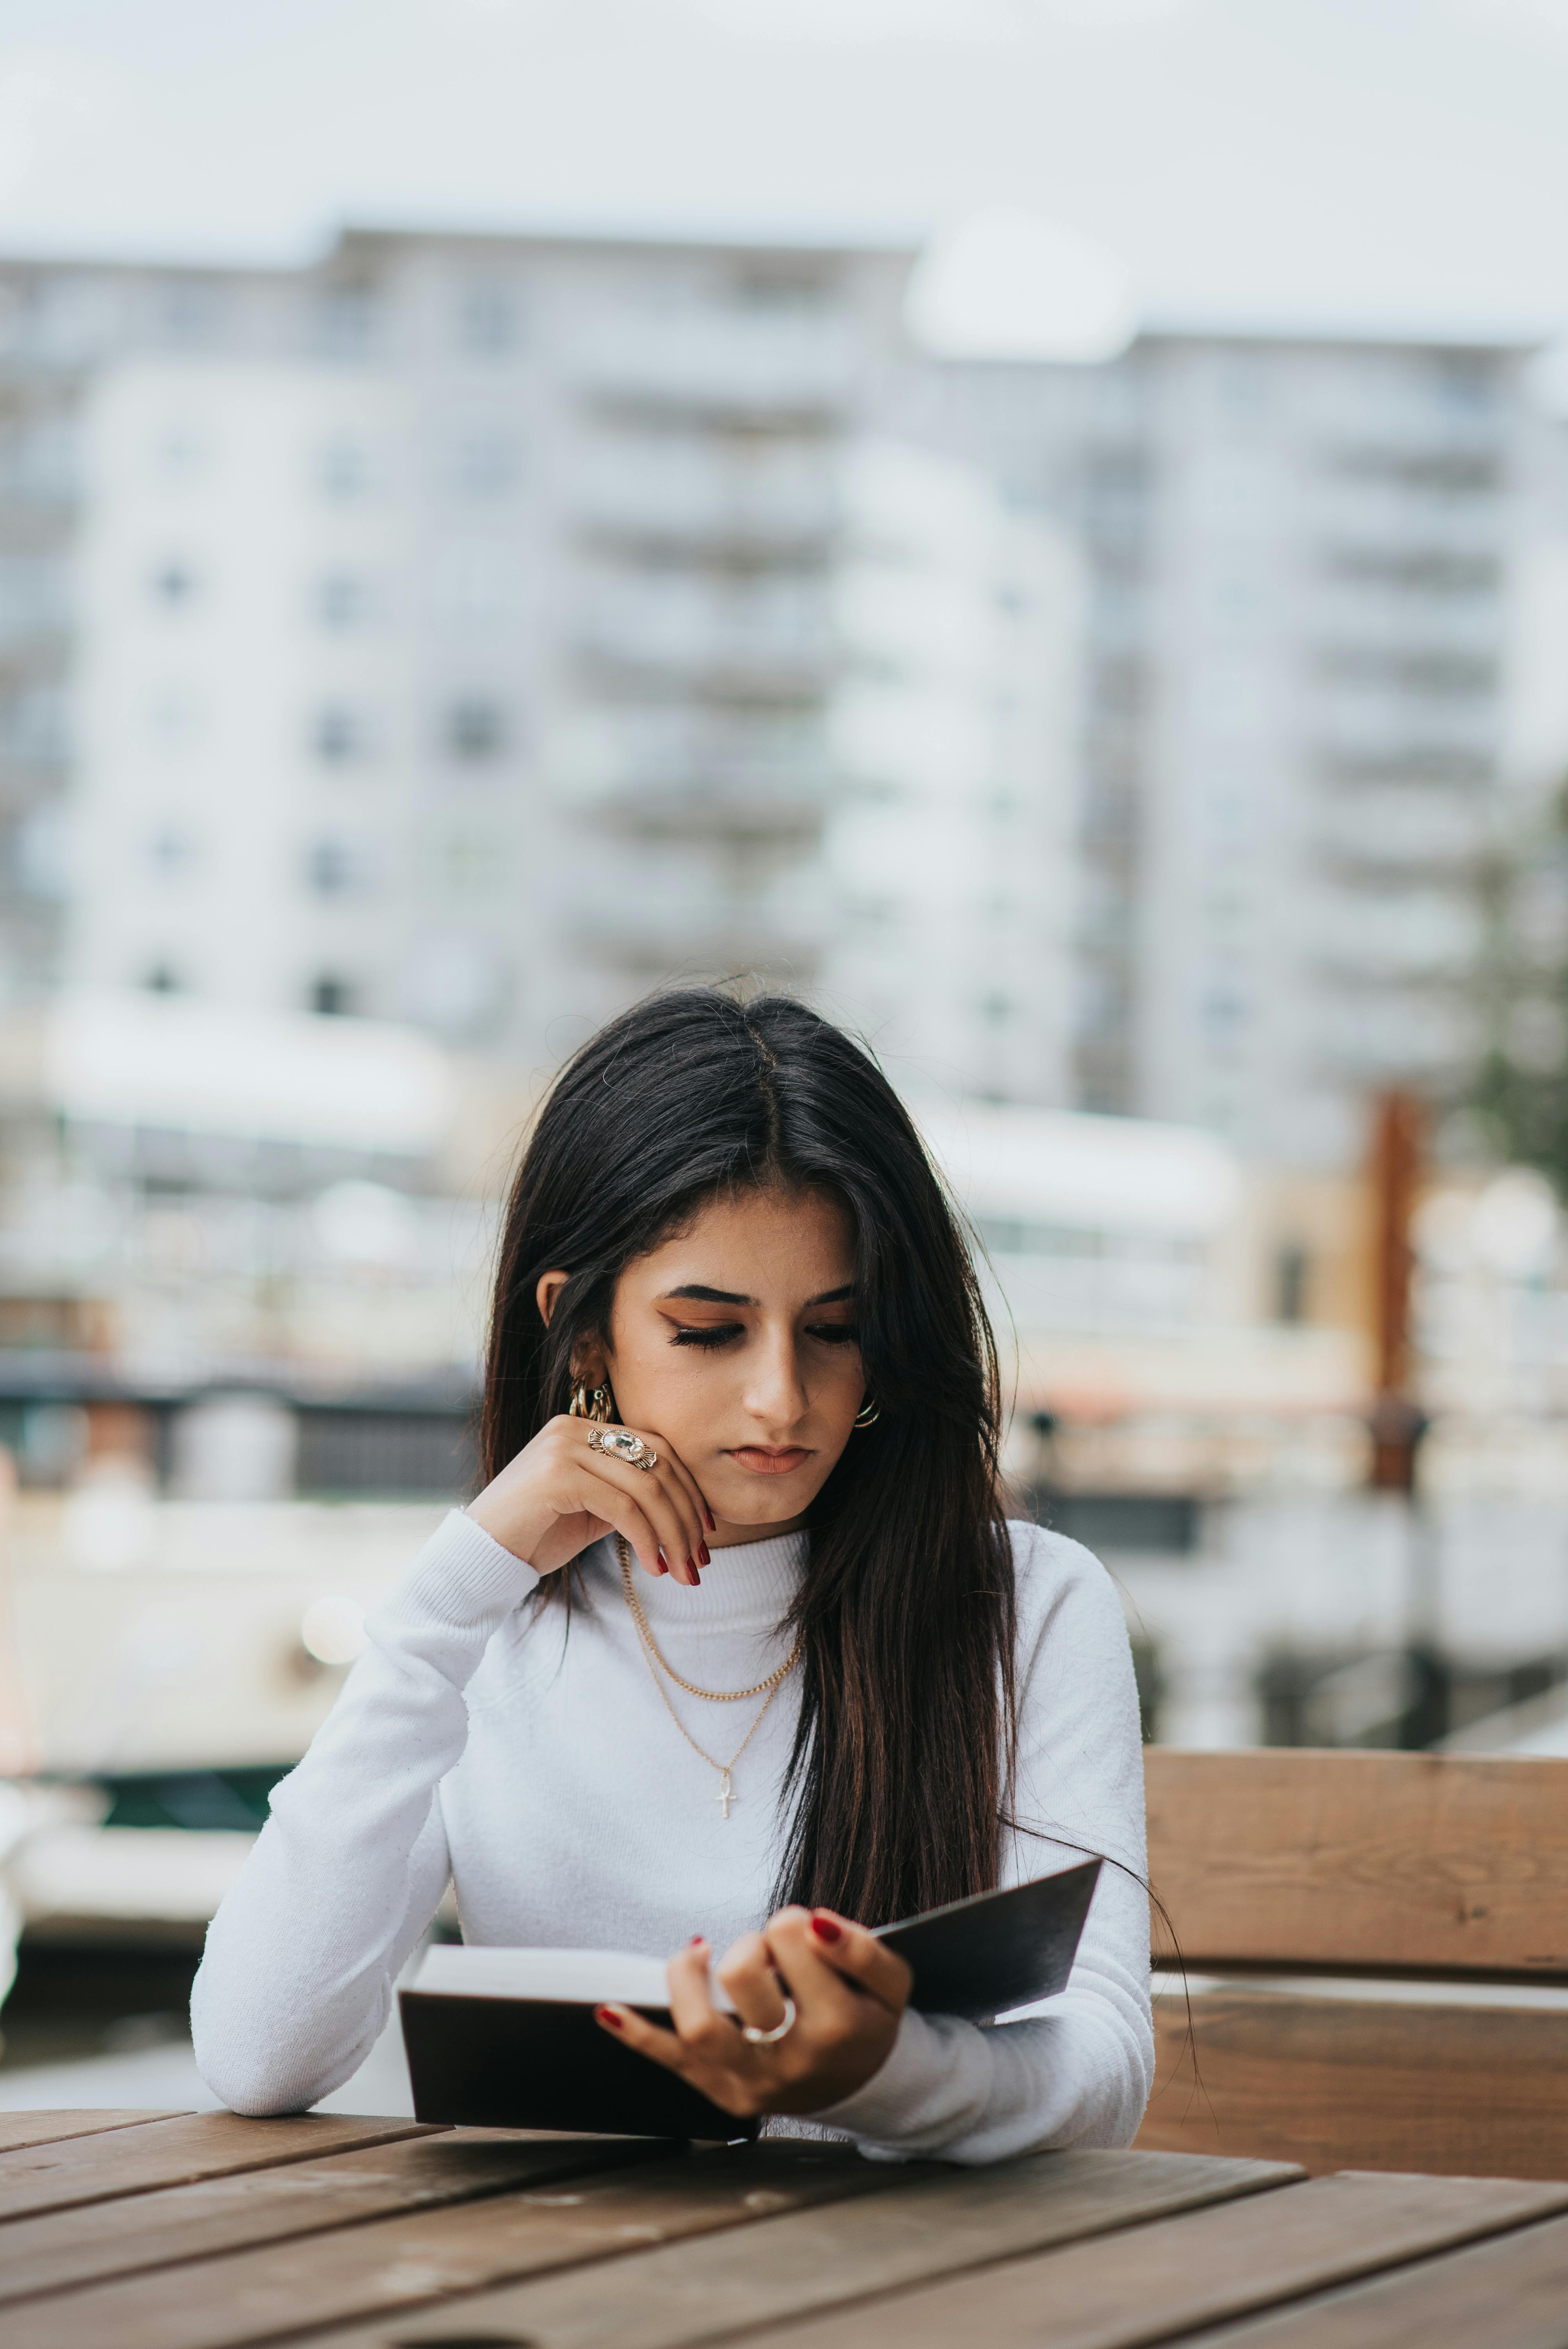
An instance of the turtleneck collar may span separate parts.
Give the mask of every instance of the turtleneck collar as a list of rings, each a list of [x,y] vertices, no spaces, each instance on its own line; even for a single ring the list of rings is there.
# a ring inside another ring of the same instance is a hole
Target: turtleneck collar
[[[794,1599],[807,1560],[809,1535],[799,1532],[714,1550],[710,1566],[703,1569],[700,1588],[694,1590],[665,1577],[652,1578],[634,1561],[634,1589],[646,1617],[652,1626],[694,1630],[764,1632],[775,1630]],[[606,1581],[618,1594],[622,1579],[614,1539],[607,1537],[593,1547],[583,1561],[602,1588]]]

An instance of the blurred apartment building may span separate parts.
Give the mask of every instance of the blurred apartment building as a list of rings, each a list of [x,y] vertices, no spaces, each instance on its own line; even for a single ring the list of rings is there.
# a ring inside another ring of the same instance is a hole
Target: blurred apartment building
[[[1151,333],[1104,366],[967,365],[923,357],[901,324],[910,254],[354,233],[312,267],[276,273],[8,263],[0,320],[0,768],[5,819],[1,949],[11,999],[62,985],[183,990],[253,1010],[364,1012],[543,1067],[611,1009],[667,975],[754,970],[807,988],[871,1032],[896,1073],[990,1097],[1136,1112],[1209,1127],[1253,1156],[1334,1167],[1358,1153],[1366,1092],[1393,1079],[1458,1092],[1477,1050],[1478,874],[1496,799],[1519,401],[1511,351]]]
[[[897,1057],[917,1050],[953,1083],[1047,1101],[1066,1093],[1077,605],[1074,561],[1050,523],[1012,514],[980,468],[879,440],[872,380],[898,280],[883,259],[352,237],[322,269],[288,275],[34,270],[15,274],[4,378],[9,411],[8,634],[19,657],[6,698],[13,803],[11,985],[185,990],[247,1010],[351,1012],[411,1022],[530,1068],[550,1065],[610,1011],[669,975],[752,972],[819,990]]]

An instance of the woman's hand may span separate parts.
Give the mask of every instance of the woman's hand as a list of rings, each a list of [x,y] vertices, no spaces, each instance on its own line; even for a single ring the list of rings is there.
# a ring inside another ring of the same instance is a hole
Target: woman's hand
[[[468,1506],[467,1513],[496,1540],[542,1575],[558,1569],[611,1530],[620,1533],[651,1577],[668,1572],[676,1579],[695,1587],[700,1567],[711,1563],[703,1529],[714,1530],[714,1520],[694,1476],[659,1433],[634,1430],[658,1459],[651,1471],[589,1448],[589,1436],[597,1423],[561,1414],[549,1422]]]
[[[717,1978],[738,2011],[735,2018],[714,2006],[708,1989],[709,1948],[699,1937],[669,1961],[667,1972],[674,2032],[664,2030],[626,2006],[596,2009],[599,2023],[637,2051],[681,2076],[722,2109],[738,2116],[814,2113],[856,2092],[880,2069],[892,2049],[913,1982],[909,1966],[865,1929],[826,1910],[796,1907],[776,1912],[762,1933],[745,1936],[731,1947],[717,1968]],[[784,1992],[796,2002],[796,2021],[781,2039],[768,2046],[747,2042],[740,2024],[770,2030],[785,2018]]]

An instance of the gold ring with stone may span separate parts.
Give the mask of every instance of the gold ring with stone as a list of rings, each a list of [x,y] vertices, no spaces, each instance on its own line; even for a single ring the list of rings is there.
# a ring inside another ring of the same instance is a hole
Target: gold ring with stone
[[[659,1454],[634,1432],[623,1428],[596,1425],[591,1429],[588,1439],[590,1448],[645,1471],[652,1471],[657,1464]]]

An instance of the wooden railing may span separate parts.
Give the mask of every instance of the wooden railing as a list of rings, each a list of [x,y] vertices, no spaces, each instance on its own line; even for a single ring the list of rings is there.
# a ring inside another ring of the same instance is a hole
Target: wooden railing
[[[1568,2178],[1568,1761],[1277,1750],[1203,1754],[1149,1750],[1150,1880],[1168,1913],[1192,1993],[1168,1970],[1155,1999],[1159,2075],[1140,2146],[1297,2160],[1315,2171],[1349,2167]],[[1156,1920],[1155,1961],[1171,1970],[1175,1953]]]

